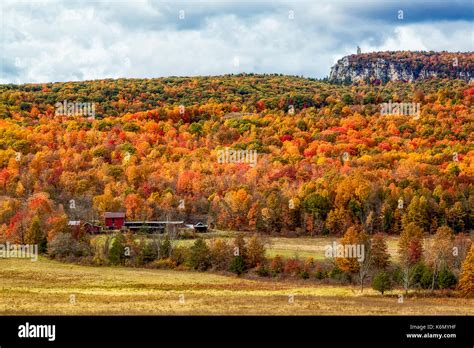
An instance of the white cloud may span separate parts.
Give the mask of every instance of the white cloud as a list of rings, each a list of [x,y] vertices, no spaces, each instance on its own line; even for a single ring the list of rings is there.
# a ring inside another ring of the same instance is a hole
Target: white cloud
[[[368,47],[369,50],[431,50],[438,51],[442,50],[451,51],[470,51],[474,50],[474,45],[472,23],[466,22],[458,22],[454,24],[450,22],[441,22],[443,23],[429,24],[423,23],[397,27],[394,28],[394,35],[390,37],[380,46]]]
[[[152,77],[178,75],[213,75],[242,72],[279,73],[321,77],[327,76],[331,65],[344,54],[354,53],[358,44],[364,51],[381,50],[439,50],[462,51],[473,50],[472,21],[438,20],[428,21],[424,18],[418,22],[412,20],[403,25],[390,17],[383,18],[374,3],[370,2],[370,14],[364,15],[363,8],[355,8],[352,2],[273,2],[237,3],[228,1],[203,3],[150,1],[128,2],[50,1],[14,2],[2,2],[2,49],[0,53],[2,60],[0,83],[44,82],[126,77]],[[180,20],[178,16],[181,9],[185,10],[185,19]],[[288,16],[290,10],[294,11],[294,20]],[[238,58],[239,64],[234,64],[234,58]]]

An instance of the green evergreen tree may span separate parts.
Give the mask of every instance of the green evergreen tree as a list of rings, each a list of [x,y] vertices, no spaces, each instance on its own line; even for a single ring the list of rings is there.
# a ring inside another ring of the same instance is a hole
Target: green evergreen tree
[[[239,255],[239,256],[234,257],[232,261],[229,269],[230,271],[239,275],[245,272],[246,268],[245,262],[243,257]]]
[[[198,270],[203,271],[209,268],[211,264],[210,257],[210,250],[206,243],[202,238],[198,238],[190,249],[191,249],[191,253],[189,263],[192,268]]]
[[[378,291],[383,295],[385,291],[391,290],[392,286],[392,285],[390,277],[388,273],[384,271],[380,271],[382,272],[377,273],[373,279],[372,284],[372,288]]]
[[[449,268],[445,267],[439,272],[438,279],[438,285],[440,289],[446,289],[453,288],[457,283],[457,279],[453,272],[449,269]]]
[[[110,263],[110,264],[115,265],[121,264],[122,262],[125,258],[125,249],[124,245],[125,239],[121,232],[110,237],[110,240],[108,252],[108,259]]]

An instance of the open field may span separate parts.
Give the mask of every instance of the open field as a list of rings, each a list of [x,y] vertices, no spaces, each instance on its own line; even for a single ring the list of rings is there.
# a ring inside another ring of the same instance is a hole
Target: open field
[[[297,256],[301,258],[312,257],[316,260],[321,260],[325,258],[325,247],[332,244],[334,242],[339,242],[341,238],[333,237],[314,237],[312,238],[308,237],[290,238],[282,237],[274,237],[270,239],[270,245],[267,251],[267,256],[274,257],[272,256],[280,255],[284,257],[292,257]],[[397,249],[398,237],[387,237],[388,250],[393,260],[397,258]]]
[[[344,286],[321,285],[306,281],[251,280],[207,273],[138,269],[119,267],[96,267],[67,264],[40,258],[37,263],[28,260],[0,259],[0,315],[46,315],[51,314],[80,315],[126,315],[178,315],[327,315],[474,315],[474,300],[449,297],[407,297],[402,304],[397,301],[400,290],[395,290],[382,297],[371,289],[366,289],[362,296],[356,287]],[[289,303],[289,295],[294,295],[294,303]],[[75,304],[71,303],[71,295],[75,295]],[[180,303],[180,295],[184,295],[184,303]]]
[[[325,247],[332,244],[334,242],[340,242],[341,237],[327,236],[318,236],[316,237],[271,237],[265,238],[268,242],[266,254],[267,257],[273,257],[277,255],[287,258],[295,257],[304,258],[311,257],[317,260],[321,260],[325,258]],[[228,239],[230,243],[232,238],[236,236],[236,232],[220,231],[197,234],[205,239],[212,238],[219,238]],[[387,236],[386,238],[388,249],[393,261],[397,260],[398,240],[398,236]],[[189,247],[194,243],[194,239],[187,239],[183,240],[179,240],[177,245]]]

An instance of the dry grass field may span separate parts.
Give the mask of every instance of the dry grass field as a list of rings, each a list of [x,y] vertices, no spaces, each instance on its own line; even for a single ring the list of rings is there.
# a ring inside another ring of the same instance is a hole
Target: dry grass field
[[[308,237],[291,238],[281,237],[276,237],[270,238],[270,245],[267,251],[267,256],[272,257],[278,255],[285,257],[297,257],[301,258],[312,257],[316,260],[321,260],[325,258],[325,247],[332,244],[334,242],[340,242],[340,238],[334,237],[321,237],[319,236],[314,238]],[[387,238],[388,250],[393,259],[397,257],[397,248],[398,238],[392,236]]]
[[[402,290],[394,290],[383,297],[371,289],[366,289],[362,295],[356,287],[344,286],[321,285],[310,281],[252,280],[207,273],[127,268],[123,267],[96,267],[67,264],[40,258],[37,262],[15,259],[0,259],[0,315],[7,315],[143,315],[348,315],[474,315],[474,300],[451,297],[431,297],[420,294],[406,298],[403,303],[398,303],[398,295]],[[290,295],[294,295],[294,302],[289,301]]]
[[[316,237],[300,237],[296,238],[282,237],[267,237],[267,243],[268,241],[266,256],[269,257],[273,257],[279,255],[286,258],[290,258],[294,257],[303,258],[311,257],[316,260],[321,260],[325,258],[325,247],[332,244],[334,242],[340,242],[340,237],[333,237],[318,236]],[[213,238],[219,238],[228,239],[230,243],[232,238],[236,236],[236,232],[221,231],[198,234],[206,239]],[[389,252],[392,258],[392,261],[397,259],[398,237],[394,236],[387,236],[386,238]],[[191,239],[178,241],[178,245],[187,246],[191,246],[195,241]]]

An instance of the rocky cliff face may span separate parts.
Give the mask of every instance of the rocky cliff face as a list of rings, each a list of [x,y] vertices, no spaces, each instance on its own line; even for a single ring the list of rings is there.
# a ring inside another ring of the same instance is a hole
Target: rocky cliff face
[[[345,56],[341,59],[332,67],[329,78],[332,82],[348,82],[348,83],[365,81],[370,82],[377,81],[383,83],[391,81],[399,81],[412,82],[418,80],[423,80],[433,78],[438,78],[461,79],[466,81],[470,81],[474,79],[474,53],[422,52],[383,52],[369,53]]]

